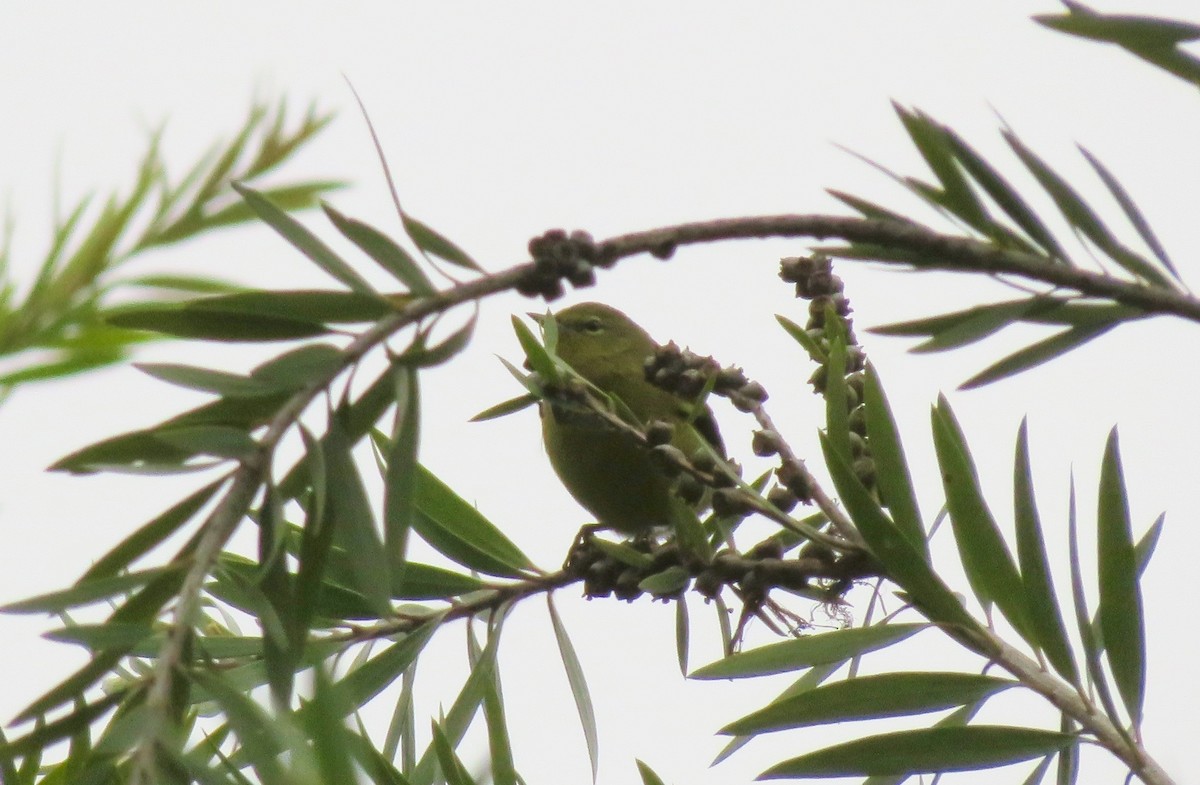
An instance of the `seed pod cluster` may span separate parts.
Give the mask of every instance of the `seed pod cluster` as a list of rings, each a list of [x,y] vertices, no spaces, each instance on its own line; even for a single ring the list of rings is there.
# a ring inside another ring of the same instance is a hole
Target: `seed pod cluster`
[[[574,231],[568,235],[565,231],[556,229],[530,240],[529,251],[535,268],[516,285],[517,291],[527,296],[541,296],[548,301],[556,299],[564,293],[562,281],[566,280],[577,289],[593,285],[595,281],[594,267],[610,267],[614,260],[598,246],[588,232]]]
[[[830,331],[828,321],[832,317],[841,321],[840,330],[847,338],[845,373],[846,400],[850,437],[851,457],[856,475],[870,489],[875,488],[875,467],[867,437],[865,411],[863,407],[864,373],[866,355],[853,333],[850,302],[844,295],[844,282],[833,273],[831,260],[823,255],[815,254],[809,257],[791,257],[780,260],[780,278],[794,284],[797,297],[809,301],[806,331],[816,344],[828,355]],[[808,380],[816,393],[824,395],[828,387],[830,367],[820,364]],[[781,484],[790,491],[795,483],[795,473],[784,468],[776,474]]]

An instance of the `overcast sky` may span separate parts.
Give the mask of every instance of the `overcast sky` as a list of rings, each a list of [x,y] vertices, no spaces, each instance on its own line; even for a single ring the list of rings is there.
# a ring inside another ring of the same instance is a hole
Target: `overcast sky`
[[[741,215],[838,212],[824,188],[843,189],[899,209],[915,209],[894,184],[838,148],[840,144],[904,173],[925,175],[889,102],[918,107],[954,127],[1021,184],[1029,185],[997,134],[1004,122],[1118,221],[1075,145],[1083,144],[1123,180],[1194,288],[1196,281],[1200,108],[1194,90],[1111,47],[1071,39],[1031,23],[1029,15],[1057,10],[1051,1],[914,2],[394,4],[368,3],[0,4],[0,202],[15,215],[14,271],[26,284],[47,244],[55,170],[65,200],[127,187],[150,130],[166,121],[164,155],[177,175],[216,137],[236,129],[254,95],[340,111],[339,120],[278,179],[334,177],[354,182],[331,199],[340,210],[398,233],[371,144],[343,79],[351,79],[369,107],[408,210],[442,230],[493,271],[524,260],[527,240],[551,227],[585,228],[598,237],[690,220]],[[1108,429],[1119,424],[1137,534],[1166,509],[1167,528],[1144,585],[1151,648],[1146,745],[1182,782],[1200,776],[1192,751],[1200,701],[1191,627],[1196,529],[1193,325],[1160,320],[1124,327],[1052,365],[979,391],[953,392],[968,375],[1040,333],[1024,330],[951,355],[908,355],[906,342],[860,334],[890,393],[931,519],[939,504],[927,412],[940,390],[951,394],[999,516],[1008,519],[1015,428],[1028,415],[1043,518],[1058,558],[1064,553],[1066,483],[1075,471],[1084,523],[1093,526],[1096,475]],[[21,389],[0,408],[0,602],[65,586],[101,553],[194,486],[195,479],[50,476],[43,467],[86,443],[165,418],[199,400],[124,367],[61,383]],[[706,766],[724,742],[712,732],[770,698],[786,681],[750,686],[684,682],[677,673],[672,608],[649,603],[582,602],[568,589],[558,599],[592,685],[602,746],[601,783],[634,782],[633,757],[647,760],[669,783],[743,783],[770,764],[846,734],[791,732],[757,742],[714,770]],[[803,322],[806,309],[775,276],[778,257],[806,252],[804,243],[746,242],[680,252],[670,263],[633,258],[563,303],[600,298],[625,310],[654,334],[741,365],[771,391],[774,417],[803,454],[815,456],[819,406],[804,382],[812,368],[774,324],[775,312]],[[468,416],[519,391],[494,356],[519,357],[508,316],[543,306],[509,293],[484,304],[475,341],[458,361],[425,377],[423,461],[498,524],[544,568],[559,564],[584,514],[557,485],[542,453],[532,412],[485,424],[466,424]],[[519,770],[533,783],[587,781],[586,754],[542,604],[534,602],[512,614],[501,656]],[[192,270],[283,289],[331,283],[265,228],[252,226],[138,260],[139,270]],[[1013,296],[994,284],[845,263],[839,266],[860,328]],[[0,619],[0,717],[5,720],[82,661],[79,651],[39,639],[47,620],[3,615]],[[464,668],[461,628],[443,633],[441,657],[423,661],[424,710],[432,715]],[[245,369],[262,353],[174,344],[150,347],[141,358]],[[1097,7],[1197,20],[1191,0],[1112,0]],[[1004,697],[990,720],[1058,722],[1036,702]],[[696,664],[718,657],[710,611],[693,605]],[[734,454],[748,455],[748,422],[731,410],[718,413]],[[1017,782],[1024,767],[971,778],[977,782]],[[326,238],[336,238],[318,214],[304,219]]]

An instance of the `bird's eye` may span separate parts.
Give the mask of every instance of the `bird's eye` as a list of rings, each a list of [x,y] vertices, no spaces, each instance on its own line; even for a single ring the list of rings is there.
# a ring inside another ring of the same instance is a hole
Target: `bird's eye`
[[[590,333],[598,333],[602,331],[603,324],[599,318],[592,318],[584,323],[584,329]]]

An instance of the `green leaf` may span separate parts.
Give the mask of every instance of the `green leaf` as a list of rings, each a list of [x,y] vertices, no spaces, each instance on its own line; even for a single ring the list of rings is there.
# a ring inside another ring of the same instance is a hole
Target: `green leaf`
[[[157,332],[178,337],[229,342],[251,342],[291,340],[326,334],[329,330],[322,324],[297,319],[259,314],[255,315],[234,311],[190,309],[176,304],[134,306],[113,312],[105,319],[111,325],[124,328]]]
[[[1176,280],[1181,280],[1177,271],[1153,230],[1126,190],[1111,172],[1094,156],[1086,149],[1081,146],[1080,151],[1092,166],[1139,235],[1155,256]]]
[[[212,426],[199,425],[195,426],[156,429],[152,432],[156,438],[172,446],[188,452],[191,455],[210,455],[225,459],[241,460],[257,450],[259,446],[252,436],[241,429],[225,426]]]
[[[141,527],[98,560],[93,565],[79,580],[76,585],[81,586],[91,581],[112,576],[158,545],[191,519],[212,497],[225,480],[221,478],[193,493]]]
[[[328,344],[320,343],[311,343],[284,353],[261,364],[251,371],[250,377],[289,392],[299,390],[309,385],[325,382],[342,369],[348,360],[338,349]]]
[[[393,683],[417,658],[434,634],[440,627],[444,614],[437,614],[381,652],[350,672],[336,684],[343,692],[348,712],[365,704]]]
[[[862,214],[864,218],[890,220],[911,225],[915,225],[914,221],[900,214],[887,209],[877,204],[842,191],[833,189],[825,189],[828,194]]]
[[[1029,599],[1028,606],[1033,637],[1029,642],[1045,652],[1051,664],[1065,678],[1075,686],[1080,686],[1079,673],[1070,646],[1047,558],[1044,536],[1034,494],[1032,472],[1029,455],[1027,422],[1023,418],[1018,435],[1014,471],[1014,513],[1016,528],[1018,558],[1025,591]]]
[[[551,595],[547,595],[547,606],[561,657],[575,703],[585,738],[592,769],[593,782],[596,778],[598,769],[598,737],[594,709],[583,670],[571,641],[553,603]]]
[[[129,698],[128,690],[118,689],[89,703],[77,704],[78,708],[62,717],[39,725],[24,736],[5,742],[0,748],[0,754],[8,761],[37,752],[50,746],[54,743],[85,731],[116,706]]]
[[[366,598],[381,617],[391,614],[390,593],[391,577],[390,562],[376,526],[373,511],[366,490],[350,452],[351,442],[345,431],[344,410],[339,410],[330,419],[329,430],[323,443],[328,485],[328,501],[329,523],[334,529],[334,543],[355,556],[350,563],[352,586]]]
[[[483,700],[492,678],[492,674],[495,667],[499,636],[492,636],[473,667],[471,673],[441,725],[448,742],[452,745],[460,741]],[[432,785],[437,774],[435,750],[429,749],[425,753],[412,772],[410,778],[412,785]]]
[[[525,323],[515,315],[511,319],[512,325],[517,337],[531,368],[546,382],[553,382],[558,380],[560,374],[553,360]],[[547,317],[547,321],[553,321],[553,315]]]
[[[1072,595],[1077,628],[1083,645],[1090,685],[1096,692],[1108,716],[1116,721],[1117,713],[1101,663],[1103,644],[1099,638],[1100,632],[1090,621],[1079,550],[1079,540],[1074,480],[1072,476],[1068,506],[1068,542]]]
[[[1149,262],[1120,243],[1092,209],[1070,185],[1047,165],[1012,132],[1006,129],[1002,134],[1017,155],[1054,202],[1069,224],[1078,230],[1119,265],[1138,278],[1155,286],[1171,288],[1170,280]]]
[[[893,101],[893,107],[913,142],[942,186],[942,190],[931,194],[935,203],[943,207],[972,227],[989,234],[993,221],[955,163],[954,151],[943,128],[922,112],[910,112]]]
[[[1101,469],[1098,520],[1098,563],[1100,596],[1098,615],[1108,660],[1115,684],[1135,727],[1141,722],[1146,680],[1144,614],[1137,572],[1137,563],[1131,527],[1128,501],[1120,459],[1117,432],[1115,428],[1110,432]]]
[[[523,394],[523,395],[501,402],[478,413],[470,418],[469,422],[480,422],[495,419],[513,414],[538,403],[540,399],[536,396],[531,394]]]
[[[415,468],[413,496],[417,513],[413,522],[414,529],[431,545],[449,558],[465,566],[488,574],[506,577],[518,577],[534,567],[527,557],[491,522],[419,463]]]
[[[354,270],[319,238],[257,191],[237,182],[231,184],[258,216],[321,269],[353,291],[370,296],[375,294],[374,289]]]
[[[147,374],[168,383],[186,388],[230,397],[245,396],[253,396],[278,392],[278,388],[262,381],[238,374],[229,373],[217,370],[177,364],[153,363],[135,363],[134,367]]]
[[[436,290],[432,283],[412,257],[383,232],[359,220],[347,217],[326,203],[322,203],[321,207],[340,232],[354,243],[384,269],[409,288],[415,295],[423,297],[434,294]]]
[[[977,770],[1010,764],[1046,755],[1075,744],[1076,735],[1026,728],[998,726],[969,726],[965,727],[942,727],[882,734],[836,745],[777,764],[761,774],[758,779],[848,776],[890,775]]]
[[[193,454],[187,450],[173,446],[157,438],[153,431],[134,431],[93,444],[63,458],[49,467],[50,471],[65,471],[78,474],[86,474],[106,469],[119,468],[151,470],[158,469],[168,470],[181,468],[183,463]]]
[[[487,588],[487,584],[472,576],[460,574],[440,567],[411,562],[405,562],[403,569],[394,572],[391,590],[393,598],[412,600],[447,599]]]
[[[816,688],[788,698],[778,700],[722,728],[719,733],[745,735],[840,722],[900,716],[937,711],[980,701],[1000,691],[1020,684],[1014,681],[974,674],[925,672],[921,673],[895,673],[857,677]]]
[[[776,703],[804,693],[817,687],[835,672],[841,668],[845,660],[813,666],[806,670],[802,676],[796,680],[776,698]],[[709,766],[713,767],[730,757],[751,740],[754,736],[735,736],[722,750]]]
[[[128,593],[132,589],[141,587],[153,580],[171,572],[180,572],[183,565],[176,564],[136,572],[97,578],[80,583],[66,589],[50,592],[0,606],[0,613],[47,613],[58,614],[70,609],[106,600],[116,595]]]
[[[1034,15],[1034,20],[1050,28],[1078,36],[1117,44],[1138,57],[1200,87],[1200,59],[1181,48],[1178,44],[1200,38],[1200,26],[1187,22],[1144,16],[1125,14],[1102,14],[1072,0],[1063,0],[1070,13],[1063,15]]]
[[[440,365],[460,353],[469,343],[476,324],[478,311],[466,323],[441,342],[431,347],[427,347],[423,344],[428,334],[422,333],[406,351],[395,357],[393,362],[414,367],[430,367]]]
[[[847,659],[897,643],[929,626],[910,623],[879,625],[838,630],[770,644],[748,651],[735,653],[690,673],[692,679],[727,679],[753,677],[781,673],[833,662],[843,662]]]
[[[923,555],[927,562],[929,558],[925,530],[917,503],[910,473],[897,427],[879,376],[873,366],[868,364],[865,370],[864,401],[868,440],[872,456],[877,466],[876,481],[881,497],[897,527]]]
[[[137,645],[155,633],[151,625],[143,623],[128,623],[124,624],[107,622],[102,624],[78,624],[45,633],[44,638],[61,642],[78,644],[95,651],[116,647],[123,647],[133,650],[137,649]]]
[[[402,217],[403,226],[410,239],[424,252],[455,265],[476,271],[482,272],[483,268],[464,251],[452,242],[422,222],[405,213]]]
[[[1009,218],[1035,243],[1053,258],[1064,262],[1069,258],[1034,210],[1030,208],[1008,181],[954,131],[943,127],[947,142],[953,150],[954,156],[967,173],[974,179]]]
[[[1083,328],[1072,328],[1030,345],[1003,358],[961,384],[960,389],[965,390],[980,387],[1011,376],[1056,358],[1096,338],[1116,326],[1116,322]]]
[[[485,720],[488,732],[490,771],[494,785],[517,785],[520,780],[515,769],[512,750],[503,701],[502,691],[498,669],[492,668],[492,681],[487,686],[483,702]],[[493,635],[497,634],[494,629]]]
[[[1157,546],[1165,521],[1165,513],[1161,513],[1150,527],[1135,548],[1138,573],[1138,579],[1142,577]]]
[[[391,438],[387,450],[383,508],[385,532],[385,549],[396,573],[403,574],[409,565],[405,564],[409,531],[412,527],[412,518],[415,507],[414,490],[419,440],[420,408],[419,379],[415,369],[402,366],[393,366],[396,406]]]
[[[886,515],[871,494],[856,477],[851,466],[827,445],[826,440],[821,441],[826,463],[843,503],[874,557],[884,565],[889,576],[905,590],[917,609],[933,621],[942,624],[959,626],[967,630],[974,630],[978,624],[965,609],[960,601],[933,570],[923,554]]]
[[[642,785],[665,785],[665,782],[644,762],[639,759],[635,761],[642,781]]]
[[[676,603],[675,625],[677,658],[681,675],[686,678],[688,670],[688,663],[690,647],[690,622],[686,597],[680,596]]]
[[[829,360],[825,352],[806,330],[799,325],[783,316],[776,314],[775,318],[788,334],[802,346],[816,364],[823,365]]]
[[[639,582],[639,588],[657,597],[662,596],[673,596],[685,589],[690,582],[690,575],[686,569],[681,566],[676,565],[646,577]]]
[[[433,721],[433,747],[436,753],[440,768],[447,785],[478,785],[454,751],[453,744],[439,725]]]
[[[272,316],[318,323],[337,323],[354,324],[375,322],[402,308],[412,298],[406,294],[365,294],[351,291],[335,290],[303,289],[299,290],[251,290],[195,299],[180,304],[187,310],[198,312],[213,311],[223,313],[230,312]]]
[[[941,395],[932,415],[933,435],[949,514],[964,571],[978,600],[986,608],[994,602],[1023,637],[1028,640],[1031,636],[1028,608],[1021,578],[1007,545],[982,495],[977,473],[964,437],[946,398]]]

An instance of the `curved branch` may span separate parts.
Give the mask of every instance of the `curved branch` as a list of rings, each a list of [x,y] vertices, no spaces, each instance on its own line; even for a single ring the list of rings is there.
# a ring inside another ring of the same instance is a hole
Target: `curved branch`
[[[706,243],[720,240],[781,237],[838,238],[854,242],[885,246],[924,254],[918,268],[1011,275],[1074,290],[1087,295],[1106,298],[1153,313],[1168,313],[1200,322],[1200,300],[1177,291],[1145,285],[1051,261],[1045,257],[998,248],[984,241],[939,233],[921,226],[892,220],[816,215],[777,215],[715,220],[676,225],[618,236],[599,244],[600,253],[611,258],[619,258],[645,252],[666,258],[678,246]],[[880,263],[899,263],[881,258]]]

